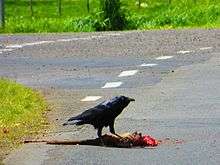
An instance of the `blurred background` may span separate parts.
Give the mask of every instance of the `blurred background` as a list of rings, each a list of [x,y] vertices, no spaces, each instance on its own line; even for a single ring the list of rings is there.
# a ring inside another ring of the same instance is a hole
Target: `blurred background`
[[[4,33],[27,32],[80,32],[112,30],[148,29],[163,29],[189,27],[220,27],[220,0],[0,0],[4,2],[5,28],[1,28],[0,32]]]

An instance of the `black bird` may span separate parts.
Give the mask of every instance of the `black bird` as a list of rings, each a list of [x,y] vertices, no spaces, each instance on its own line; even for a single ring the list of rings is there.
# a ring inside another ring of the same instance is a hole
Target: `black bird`
[[[105,127],[109,126],[109,129],[111,133],[116,135],[119,136],[115,133],[114,126],[115,119],[131,101],[135,101],[135,99],[124,96],[117,96],[107,101],[105,101],[92,108],[89,109],[74,117],[72,117],[65,123],[62,125],[78,125],[89,124],[93,125],[95,129],[99,129],[98,130],[97,134],[99,138],[100,137],[102,136],[102,131],[103,127]]]

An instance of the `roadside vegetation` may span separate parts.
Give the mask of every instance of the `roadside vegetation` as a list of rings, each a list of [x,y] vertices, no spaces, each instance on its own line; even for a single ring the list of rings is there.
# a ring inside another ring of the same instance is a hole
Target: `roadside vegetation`
[[[5,30],[1,29],[1,32],[9,33],[22,32],[69,32],[109,30],[149,29],[173,28],[192,27],[205,27],[209,28],[220,27],[220,0],[5,0],[5,11],[6,23]],[[59,4],[61,4],[61,8],[59,8]],[[115,24],[114,25],[116,19],[118,19]]]
[[[15,82],[8,80],[0,78],[0,163],[3,156],[7,153],[12,149],[18,146],[25,138],[30,137],[30,138],[40,132],[45,126],[46,120],[44,114],[47,108],[46,104],[44,100],[40,94],[33,90]]]

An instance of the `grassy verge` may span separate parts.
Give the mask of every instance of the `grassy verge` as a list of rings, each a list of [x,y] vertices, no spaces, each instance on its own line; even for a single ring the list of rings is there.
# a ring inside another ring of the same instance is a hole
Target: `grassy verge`
[[[45,124],[46,120],[44,115],[46,108],[47,108],[43,98],[36,92],[31,89],[24,86],[8,80],[0,79],[0,162],[4,155],[8,153],[8,152],[16,147],[21,143],[23,139],[27,137],[31,137],[37,133],[44,128],[45,128]]]
[[[202,1],[198,0],[180,0],[182,1],[171,0],[172,4],[160,3],[152,3],[150,8],[149,6],[147,10],[141,9],[138,14],[131,14],[128,18],[130,24],[139,29],[153,29],[168,28],[193,27],[205,27],[209,28],[220,27],[220,1],[210,0],[206,0]]]
[[[32,32],[74,32],[85,31],[83,32],[95,31],[105,24],[100,18],[100,0],[89,0],[90,8],[89,13],[87,10],[87,0],[62,0],[62,8],[60,17],[58,13],[57,0],[33,0],[33,14],[32,16],[29,4],[30,0],[6,0],[6,25],[5,29],[0,29],[0,32],[5,33]],[[132,29],[150,29],[190,27],[212,27],[210,28],[220,27],[220,0],[140,0],[141,3],[139,8],[138,0],[121,0],[122,8],[125,12],[127,23],[125,30]]]

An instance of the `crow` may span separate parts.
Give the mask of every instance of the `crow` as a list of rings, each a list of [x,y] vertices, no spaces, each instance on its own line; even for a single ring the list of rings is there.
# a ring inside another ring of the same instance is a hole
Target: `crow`
[[[89,124],[93,125],[95,129],[98,129],[97,134],[100,139],[102,136],[102,131],[103,127],[108,127],[109,125],[109,130],[111,133],[116,135],[119,136],[119,135],[115,133],[114,125],[115,119],[131,101],[135,101],[135,99],[124,96],[117,96],[115,97],[114,97],[108,101],[105,101],[92,108],[89,109],[74,117],[72,117],[66,122],[62,125],[78,125]]]

